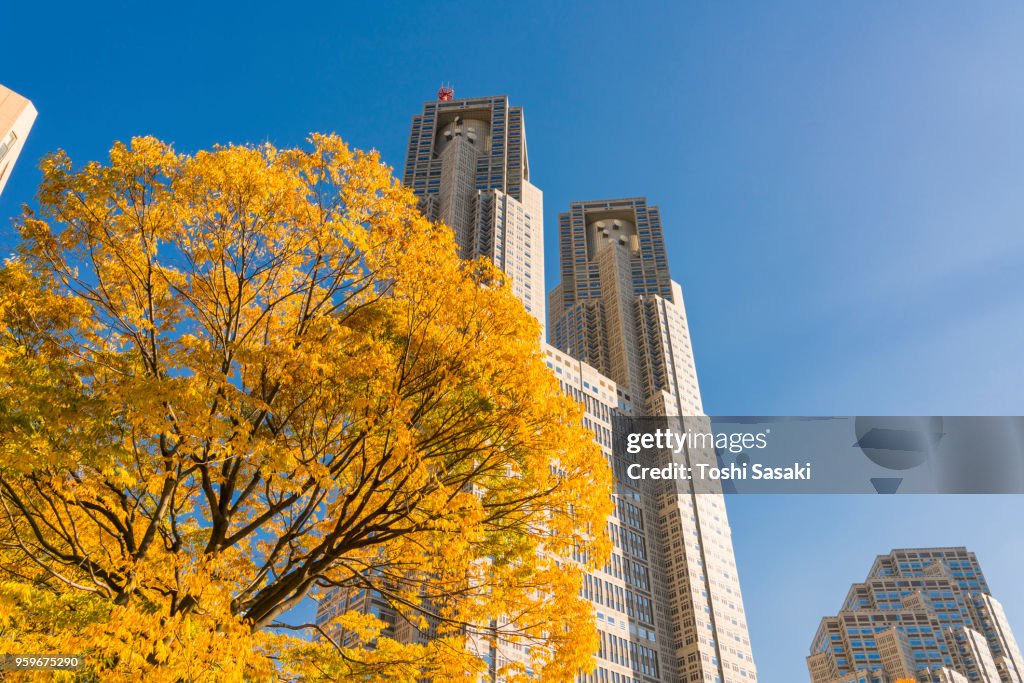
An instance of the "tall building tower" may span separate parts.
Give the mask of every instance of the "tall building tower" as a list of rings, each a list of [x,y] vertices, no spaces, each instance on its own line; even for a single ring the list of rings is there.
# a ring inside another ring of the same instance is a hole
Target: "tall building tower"
[[[30,101],[16,93],[0,85],[0,192],[1,194],[10,176],[13,167],[23,147],[28,134],[37,116],[36,110]]]
[[[642,198],[576,203],[560,220],[562,281],[550,298],[551,345],[542,343],[545,359],[564,391],[585,407],[585,420],[608,462],[615,464],[614,415],[700,415],[701,403],[680,286],[669,277],[659,212]],[[606,526],[614,547],[608,565],[586,577],[582,593],[593,605],[601,640],[593,671],[579,673],[579,683],[757,683],[723,496],[709,493],[684,495],[637,487],[638,482],[618,477],[613,494],[617,506]],[[463,258],[489,257],[511,277],[513,290],[529,311],[542,322],[545,317],[542,194],[530,181],[522,109],[510,106],[505,96],[453,100],[451,90],[444,89],[413,118],[403,182],[415,191],[427,216],[452,226]],[[322,624],[338,613],[353,609],[372,612],[389,625],[383,634],[403,642],[422,642],[432,635],[404,622],[377,594],[363,592],[327,594],[319,605],[317,618]],[[516,659],[515,649],[472,643],[488,664],[493,682],[506,659]]]
[[[513,290],[533,316],[544,326],[545,291],[543,265],[543,199],[541,191],[531,183],[522,108],[510,106],[506,96],[452,100],[452,90],[441,88],[438,100],[425,103],[422,114],[413,117],[403,180],[421,198],[421,207],[428,218],[441,221],[453,228],[462,258],[488,257],[510,277]]]
[[[574,202],[568,212],[560,214],[559,223],[561,281],[550,295],[550,336],[553,345],[593,366],[643,399],[637,407],[647,415],[701,415],[701,402],[680,285],[670,279],[659,210],[643,198]]]
[[[618,411],[636,416],[700,416],[702,407],[681,287],[670,278],[659,209],[642,198],[574,202],[559,218],[561,280],[549,297],[549,333],[554,347],[588,365],[614,382],[624,396]],[[662,681],[755,682],[756,675],[724,499],[720,493],[679,492],[673,487],[634,490],[623,476],[617,478],[615,496],[638,506],[652,570],[652,610],[660,627]],[[612,565],[633,560],[629,544],[616,542]],[[629,515],[623,518],[621,514],[610,524],[627,526]]]
[[[812,683],[891,683],[899,680],[935,683],[976,681],[984,683],[1021,683],[1024,678],[1024,660],[1000,603],[992,596],[976,555],[962,547],[895,550],[876,558],[865,582],[852,585],[838,616],[823,618],[815,636],[807,662]]]

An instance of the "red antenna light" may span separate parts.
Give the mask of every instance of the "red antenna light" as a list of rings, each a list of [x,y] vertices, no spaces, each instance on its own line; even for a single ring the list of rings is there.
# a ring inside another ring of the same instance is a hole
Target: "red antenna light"
[[[437,97],[439,101],[449,101],[453,99],[454,93],[454,89],[448,84],[442,84],[438,91]]]

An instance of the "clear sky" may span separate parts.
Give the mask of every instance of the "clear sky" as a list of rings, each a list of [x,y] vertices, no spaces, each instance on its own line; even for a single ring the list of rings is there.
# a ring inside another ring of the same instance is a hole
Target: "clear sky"
[[[31,98],[41,113],[17,168],[0,201],[0,254],[13,242],[8,218],[32,198],[38,177],[33,160],[62,147],[77,161],[102,158],[113,140],[153,133],[187,152],[223,141],[299,145],[308,131],[336,131],[356,146],[378,148],[388,162],[401,167],[410,119],[445,79],[463,96],[507,94],[525,110],[532,179],[545,191],[548,283],[556,282],[556,214],[574,200],[643,195],[662,208],[673,276],[683,284],[706,408],[710,414],[1024,414],[1024,5],[1019,2],[872,2],[502,3],[270,2],[14,3],[0,12],[3,46],[0,82]],[[1024,638],[1022,497],[797,497],[730,498],[731,517],[756,659],[765,683],[807,681],[803,659],[820,616],[836,611],[851,581],[863,578],[874,556],[896,546],[964,543],[979,553],[995,593]]]

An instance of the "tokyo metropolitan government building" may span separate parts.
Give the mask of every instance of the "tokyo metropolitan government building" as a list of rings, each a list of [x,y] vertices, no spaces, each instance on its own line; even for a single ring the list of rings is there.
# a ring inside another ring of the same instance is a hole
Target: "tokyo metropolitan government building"
[[[681,289],[670,277],[659,210],[641,197],[572,202],[559,217],[560,283],[545,297],[543,195],[531,180],[523,111],[504,96],[456,99],[444,88],[413,117],[402,182],[418,195],[424,214],[453,228],[462,258],[488,257],[509,276],[514,293],[547,331],[550,343],[540,342],[547,363],[565,391],[586,407],[585,422],[613,466],[613,415],[701,415],[702,408]],[[607,566],[585,577],[583,595],[594,605],[601,646],[592,671],[578,674],[580,683],[751,683],[757,680],[723,495],[645,491],[635,482],[617,476],[614,493],[617,508],[606,526],[615,548]],[[371,611],[389,625],[383,634],[406,643],[429,637],[406,624],[376,594],[334,592],[320,601],[317,620],[324,623],[339,612],[355,609]],[[481,654],[489,662],[494,682],[503,658],[516,656],[499,646]]]

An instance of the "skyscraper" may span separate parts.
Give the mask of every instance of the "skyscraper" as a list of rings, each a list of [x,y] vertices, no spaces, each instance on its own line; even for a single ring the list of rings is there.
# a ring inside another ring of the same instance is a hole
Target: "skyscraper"
[[[565,392],[586,407],[586,421],[607,460],[614,461],[613,417],[617,415],[700,415],[701,403],[680,286],[669,277],[659,210],[638,198],[575,203],[560,219],[562,281],[550,297],[551,345],[541,342],[546,361]],[[593,672],[581,672],[579,680],[586,683],[652,683],[686,681],[709,683],[751,683],[756,678],[724,501],[720,494],[680,494],[637,488],[638,483],[619,478],[613,493],[617,507],[607,526],[614,548],[608,565],[586,577],[582,592],[594,605],[601,646]],[[489,257],[510,277],[514,293],[542,324],[545,318],[542,193],[531,182],[522,108],[510,106],[505,96],[453,100],[444,89],[413,118],[403,181],[417,193],[425,215],[452,226],[463,258]],[[401,620],[372,593],[326,596],[317,611],[320,622],[345,609],[369,610],[389,624],[386,634],[407,642],[431,637]],[[482,653],[494,674],[515,651],[498,647]]]
[[[636,407],[649,415],[699,415],[702,408],[680,285],[670,279],[659,210],[643,198],[574,202],[568,212],[560,214],[559,224],[561,281],[550,295],[550,336],[553,345],[590,364],[643,400]]]
[[[700,416],[701,402],[681,287],[670,278],[659,209],[642,198],[574,202],[559,218],[561,280],[549,297],[549,329],[552,345],[614,383],[622,399],[612,412],[637,416]],[[617,565],[636,562],[638,553],[648,562],[650,585],[640,586],[626,578],[622,589],[652,603],[647,624],[640,620],[640,633],[649,632],[659,641],[660,681],[756,681],[756,676],[724,500],[720,493],[679,492],[674,488],[634,488],[634,482],[618,476],[615,495],[621,505],[609,525],[615,545],[610,571],[595,573],[595,580],[615,583]],[[635,611],[615,616],[637,624]],[[597,681],[604,682],[605,661],[599,661]],[[606,453],[613,461],[622,454]]]
[[[13,167],[24,145],[25,140],[37,116],[36,110],[30,101],[16,93],[0,85],[0,192],[1,194],[10,176]]]
[[[1024,661],[1001,605],[991,594],[976,555],[962,547],[895,550],[876,559],[864,583],[853,584],[837,616],[823,619],[816,633],[807,662],[812,683],[891,683],[898,680],[942,683],[946,682],[1019,683],[1024,679]]]
[[[522,108],[510,106],[506,96],[466,99],[441,99],[425,103],[422,113],[413,117],[403,180],[421,198],[421,207],[428,218],[442,221],[453,229],[462,258],[488,257],[510,277],[513,290],[533,316],[543,325],[545,321],[543,255],[543,199],[541,191],[531,183]]]

